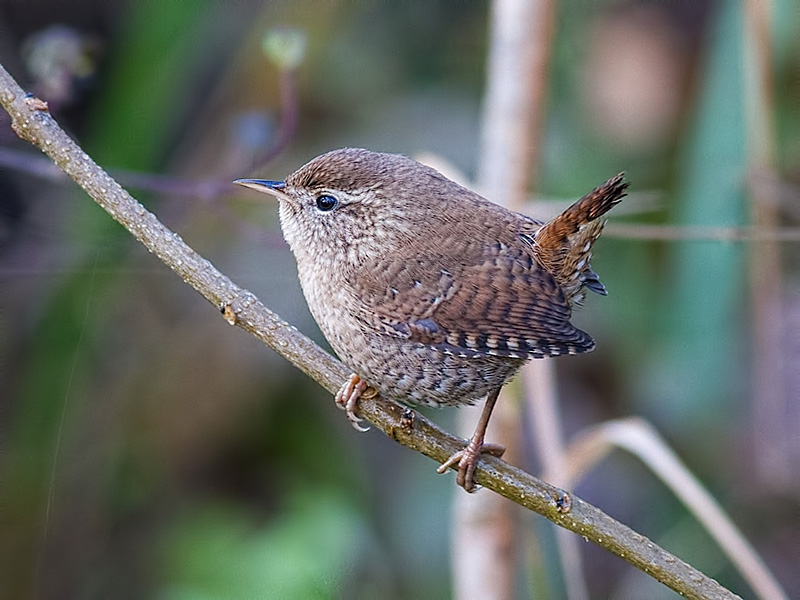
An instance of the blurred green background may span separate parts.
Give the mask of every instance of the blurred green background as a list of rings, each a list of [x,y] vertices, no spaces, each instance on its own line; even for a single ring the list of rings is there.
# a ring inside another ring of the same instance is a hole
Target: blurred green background
[[[15,138],[4,113],[0,119],[0,563],[0,596],[10,598],[439,598],[451,595],[448,537],[454,478],[435,474],[435,465],[375,432],[357,436],[325,391],[242,331],[235,328],[140,246],[70,182],[30,174],[40,156]],[[612,418],[637,415],[651,421],[732,516],[789,592],[800,590],[800,289],[798,244],[634,237],[624,223],[721,227],[750,225],[753,214],[752,190],[769,189],[776,224],[795,229],[800,219],[800,16],[793,0],[773,2],[768,159],[754,165],[750,78],[740,2],[563,2],[557,8],[538,194],[550,199],[574,199],[615,173],[626,170],[632,191],[596,248],[595,268],[611,292],[608,298],[590,297],[574,321],[598,340],[595,353],[557,361],[566,433]],[[225,181],[254,174],[278,180],[324,150],[350,145],[409,154],[434,152],[471,177],[476,171],[488,36],[487,2],[232,2],[160,0],[3,0],[0,4],[0,61],[24,86],[50,102],[52,112],[98,162],[108,169],[171,175],[173,182]],[[134,194],[218,268],[324,346],[302,299],[292,258],[280,235],[275,206],[226,185],[217,193],[169,193],[150,180]],[[749,589],[683,507],[635,459],[615,454],[581,483],[575,492],[741,594]],[[291,78],[296,87],[296,126],[283,152],[253,174],[253,157],[281,137],[281,71],[262,51],[263,34],[274,27],[292,28],[306,36],[305,58]],[[586,543],[587,571],[593,598],[674,597],[617,558]],[[520,528],[538,536],[539,549],[520,554],[527,573],[518,584],[521,596],[560,597],[550,531],[536,515],[519,513]],[[753,329],[756,306],[766,306],[769,348],[783,361],[765,376],[757,355],[765,348]],[[756,247],[780,252],[765,287],[750,284],[761,268]],[[425,412],[451,428],[454,410]],[[525,466],[538,472],[533,454]]]

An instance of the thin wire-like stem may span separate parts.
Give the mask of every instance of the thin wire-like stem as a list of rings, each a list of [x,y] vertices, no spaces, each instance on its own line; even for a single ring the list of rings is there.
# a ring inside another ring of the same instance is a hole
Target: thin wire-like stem
[[[608,222],[604,228],[603,236],[621,239],[657,241],[698,241],[736,243],[772,242],[781,243],[800,243],[800,227],[735,227],[647,224],[624,222]],[[169,175],[112,170],[112,174],[121,184],[143,190],[158,191],[169,195],[204,199],[217,197],[230,191],[230,180],[217,179],[206,181],[189,180]],[[29,152],[0,146],[0,166],[55,182],[68,182],[69,178],[49,160]],[[536,201],[533,207],[520,211],[542,221],[558,214],[573,202],[574,198],[569,200],[557,201],[552,200]],[[638,194],[629,192],[625,205],[630,204]],[[615,209],[615,215],[624,211],[624,206]],[[469,187],[470,183],[464,180],[461,184]],[[542,210],[544,204],[554,205]],[[761,188],[753,183],[754,191]]]
[[[767,242],[800,242],[800,229],[788,227],[784,228],[772,227],[768,228],[709,226],[682,226],[617,223],[608,223],[604,229],[603,236],[623,239],[665,241],[695,241],[718,242],[752,242],[756,243]]]

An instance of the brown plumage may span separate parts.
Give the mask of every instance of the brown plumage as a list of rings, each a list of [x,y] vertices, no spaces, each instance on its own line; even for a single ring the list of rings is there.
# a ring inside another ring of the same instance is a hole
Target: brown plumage
[[[620,202],[628,185],[623,180],[623,174],[620,173],[580,199],[555,218],[540,228],[534,235],[533,243],[535,256],[538,262],[548,270],[562,289],[571,305],[579,304],[583,299],[585,287],[603,295],[607,294],[606,289],[589,265],[593,243],[601,235],[605,222],[599,218]]]
[[[586,352],[595,346],[589,335],[570,324],[571,307],[582,299],[584,289],[607,293],[589,264],[591,246],[604,227],[599,218],[623,198],[626,185],[618,174],[545,225],[492,203],[433,170],[402,156],[349,148],[322,154],[282,181],[240,180],[236,183],[277,196],[283,233],[297,260],[300,281],[312,314],[338,356],[356,373],[336,397],[356,425],[356,400],[368,384],[392,399],[436,405],[457,405],[488,397],[481,424],[467,449],[444,466],[459,462],[459,484],[472,490],[472,472],[484,445],[482,436],[498,391],[528,359]]]

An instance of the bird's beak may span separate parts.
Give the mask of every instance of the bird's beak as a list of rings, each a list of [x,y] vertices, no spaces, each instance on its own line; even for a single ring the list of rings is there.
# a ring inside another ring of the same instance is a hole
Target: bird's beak
[[[285,181],[278,181],[255,179],[238,179],[233,182],[234,184],[249,188],[259,192],[268,194],[274,196],[279,199],[285,199],[286,195],[284,191],[285,185]]]

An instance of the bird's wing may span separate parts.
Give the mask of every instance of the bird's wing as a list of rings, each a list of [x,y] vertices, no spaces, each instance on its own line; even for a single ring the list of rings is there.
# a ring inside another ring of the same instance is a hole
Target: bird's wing
[[[349,282],[360,302],[359,319],[367,329],[425,344],[459,356],[498,356],[518,358],[533,358],[585,352],[595,347],[592,337],[570,324],[571,309],[555,279],[537,263],[530,248],[520,239],[518,243],[480,242],[467,236],[444,250],[439,244],[427,244],[428,249],[410,260],[398,260],[389,255],[377,259],[352,276]]]

